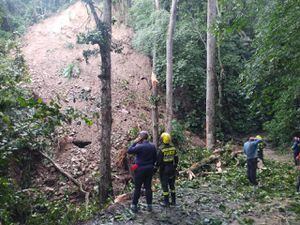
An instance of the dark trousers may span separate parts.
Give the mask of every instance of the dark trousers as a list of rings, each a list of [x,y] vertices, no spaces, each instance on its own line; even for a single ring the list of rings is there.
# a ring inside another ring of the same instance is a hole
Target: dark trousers
[[[300,192],[300,176],[299,174],[297,178],[296,191],[299,192]]]
[[[162,187],[164,193],[168,193],[169,191],[169,187],[170,189],[170,191],[173,192],[175,191],[175,174],[171,176],[167,174],[163,174],[160,179],[161,179],[161,183]]]
[[[175,185],[176,171],[174,167],[172,166],[165,166],[160,172],[160,176],[161,184],[163,191],[163,195],[165,196],[169,196],[169,187],[171,193],[175,193]]]
[[[257,158],[252,158],[254,159],[247,159],[247,175],[249,180],[251,184],[255,185],[259,185],[258,184],[256,180],[257,161]]]
[[[264,159],[263,150],[258,150],[258,158],[262,160],[263,164],[264,162],[264,160],[263,157]]]
[[[300,165],[300,160],[295,159],[295,162],[298,175],[297,177],[296,190],[298,192],[300,192],[300,170],[298,168]]]
[[[152,191],[151,187],[153,172],[153,168],[152,166],[150,167],[140,167],[134,171],[134,183],[135,187],[133,197],[132,203],[133,205],[137,205],[141,194],[141,188],[143,184],[145,189],[146,195],[146,200],[147,204],[152,204]]]
[[[295,166],[300,165],[300,162],[297,162],[300,160],[297,160],[298,152],[294,152],[294,158]]]

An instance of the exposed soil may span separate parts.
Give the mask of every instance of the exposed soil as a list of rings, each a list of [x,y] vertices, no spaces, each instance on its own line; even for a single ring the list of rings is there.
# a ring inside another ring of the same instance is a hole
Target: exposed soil
[[[88,65],[82,55],[83,50],[95,48],[94,46],[80,45],[76,43],[76,35],[80,32],[85,32],[92,29],[94,25],[83,3],[79,1],[67,9],[31,27],[23,39],[23,45],[22,50],[29,67],[32,81],[30,85],[34,92],[46,101],[59,100],[63,107],[71,106],[81,111],[90,117],[99,111],[99,97],[100,83],[98,77],[100,70],[100,57],[91,58]],[[112,132],[113,158],[118,151],[127,145],[130,129],[150,129],[151,108],[148,100],[150,93],[149,87],[146,81],[140,78],[151,76],[151,66],[149,58],[133,50],[131,46],[133,31],[127,27],[122,25],[113,27],[113,41],[121,43],[123,48],[122,53],[112,53],[112,101],[113,119]],[[82,182],[88,190],[92,190],[96,184],[94,176],[97,172],[99,145],[99,128],[95,118],[93,126],[88,126],[83,122],[77,122],[68,127],[65,127],[58,142],[68,142],[69,138],[62,138],[66,135],[75,139],[88,140],[93,142],[84,148],[79,148],[71,144],[60,143],[54,158],[59,164]],[[41,167],[38,172],[36,184],[47,190],[63,194],[68,188],[62,180],[58,186],[53,183],[57,179],[56,172],[50,168]],[[68,78],[62,76],[64,69],[72,64],[81,71],[78,77]],[[46,184],[51,184],[49,188]]]

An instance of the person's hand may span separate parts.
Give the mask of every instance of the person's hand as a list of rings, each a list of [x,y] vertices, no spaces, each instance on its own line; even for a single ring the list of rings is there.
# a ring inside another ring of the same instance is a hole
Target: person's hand
[[[134,141],[134,143],[138,143],[141,142],[142,139],[139,135]]]

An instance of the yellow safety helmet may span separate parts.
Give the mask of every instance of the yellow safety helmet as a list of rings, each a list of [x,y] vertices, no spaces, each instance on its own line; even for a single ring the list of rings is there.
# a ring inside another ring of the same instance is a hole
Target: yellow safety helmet
[[[164,144],[169,144],[171,141],[171,137],[169,133],[164,132],[164,133],[161,134],[161,139]]]
[[[257,134],[256,139],[261,140],[262,140],[262,138],[259,134],[258,136]]]

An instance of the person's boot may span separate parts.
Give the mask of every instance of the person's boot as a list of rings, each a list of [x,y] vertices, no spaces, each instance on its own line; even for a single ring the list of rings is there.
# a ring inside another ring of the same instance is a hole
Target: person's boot
[[[176,194],[175,193],[171,193],[171,205],[175,206],[176,204]]]
[[[164,196],[164,201],[163,199],[162,206],[165,207],[169,207],[170,203],[169,205],[169,196]]]
[[[169,194],[168,196],[164,196],[164,202],[163,203],[164,207],[169,207],[170,204],[169,199]]]
[[[137,205],[132,204],[131,203],[130,208],[133,213],[137,213],[138,212],[138,208]]]

